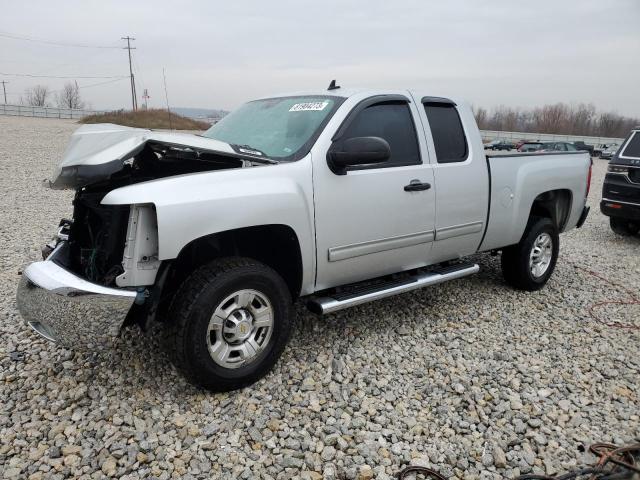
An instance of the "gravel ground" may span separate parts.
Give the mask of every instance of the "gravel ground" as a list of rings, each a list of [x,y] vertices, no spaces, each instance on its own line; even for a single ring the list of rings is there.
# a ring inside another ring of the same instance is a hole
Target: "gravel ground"
[[[585,227],[562,236],[561,258],[548,287],[535,293],[514,292],[502,282],[498,257],[477,256],[482,272],[476,276],[319,318],[299,307],[290,345],[272,373],[252,387],[232,394],[208,394],[187,384],[172,368],[154,340],[131,328],[112,351],[98,353],[74,353],[40,339],[22,324],[13,300],[20,267],[39,256],[39,247],[52,233],[60,217],[70,215],[71,192],[51,191],[40,186],[58,160],[76,124],[67,121],[0,117],[0,192],[2,215],[0,362],[0,476],[7,478],[145,478],[388,478],[409,463],[428,465],[453,478],[502,478],[530,472],[554,473],[591,460],[581,447],[596,441],[627,443],[640,436],[639,344],[640,332],[608,327],[589,318],[588,309],[594,302],[626,298],[620,290],[576,267],[585,267],[640,291],[640,239],[614,236],[597,207],[606,163],[596,159],[590,204],[594,207]],[[613,309],[603,305],[597,312],[609,321],[640,324],[638,306]]]

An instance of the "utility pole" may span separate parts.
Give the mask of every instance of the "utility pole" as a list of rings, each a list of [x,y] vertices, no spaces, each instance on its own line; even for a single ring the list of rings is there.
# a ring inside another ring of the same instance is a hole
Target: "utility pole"
[[[130,71],[131,91],[132,97],[132,110],[135,111],[137,110],[137,103],[135,85],[134,75],[132,69],[131,49],[135,49],[135,47],[131,47],[130,42],[136,38],[131,37],[128,36],[120,38],[127,41],[127,46],[122,48],[128,50],[129,63]]]
[[[172,130],[172,123],[171,114],[168,97],[166,79],[165,69],[163,66],[163,76],[164,84],[165,96],[168,114],[169,126],[170,130]]]
[[[6,88],[5,84],[10,82],[8,82],[3,80],[1,82],[3,86],[4,98],[4,103],[6,106],[7,102],[6,92]]]

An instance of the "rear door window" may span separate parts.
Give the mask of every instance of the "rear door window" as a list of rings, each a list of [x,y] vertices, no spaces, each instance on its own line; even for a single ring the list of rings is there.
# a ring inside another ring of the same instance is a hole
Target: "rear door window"
[[[640,135],[638,132],[634,132],[630,140],[627,144],[624,150],[621,155],[625,157],[640,158]]]
[[[468,146],[464,129],[457,110],[454,104],[433,102],[425,102],[424,106],[431,131],[434,143],[438,163],[449,163],[462,162],[466,160],[468,156]],[[500,141],[496,144],[502,144],[504,141]]]

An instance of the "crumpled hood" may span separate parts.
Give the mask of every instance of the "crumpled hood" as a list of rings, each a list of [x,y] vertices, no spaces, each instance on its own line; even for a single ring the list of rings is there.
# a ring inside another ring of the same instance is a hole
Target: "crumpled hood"
[[[154,141],[170,145],[182,146],[204,151],[239,156],[229,144],[216,140],[191,134],[152,131],[147,129],[135,128],[111,124],[88,124],[81,127],[73,133],[60,163],[56,169],[49,183],[50,187],[55,189],[78,188],[107,178],[114,173],[122,169],[125,161],[138,153],[148,141]]]

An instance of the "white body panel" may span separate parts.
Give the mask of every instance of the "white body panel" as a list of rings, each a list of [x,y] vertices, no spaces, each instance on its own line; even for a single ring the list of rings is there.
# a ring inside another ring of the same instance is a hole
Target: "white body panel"
[[[218,152],[233,154],[234,150],[226,143],[193,134],[169,132],[160,132],[111,124],[88,124],[82,126],[73,133],[64,154],[59,167],[63,167],[75,165],[94,165],[127,158],[129,154],[141,145],[150,140],[154,140],[179,145],[185,145]]]
[[[469,157],[461,163],[438,164],[428,120],[421,102],[422,92],[394,91],[337,91],[316,93],[347,97],[304,158],[294,162],[174,176],[118,188],[108,193],[101,203],[115,205],[151,204],[156,208],[158,231],[158,257],[160,261],[176,258],[182,249],[191,242],[204,236],[233,229],[262,225],[286,225],[296,233],[302,257],[302,296],[323,289],[457,258],[483,250],[495,249],[517,243],[523,234],[534,198],[542,192],[559,189],[570,191],[573,204],[564,230],[575,227],[585,202],[586,178],[590,160],[586,154],[509,156],[491,158],[489,170],[481,139],[470,108],[456,101],[468,144]],[[354,106],[371,95],[406,95],[416,128],[422,162],[418,165],[364,169],[337,176],[327,165],[327,151],[332,143],[332,137]],[[66,165],[97,163],[123,158],[148,139],[233,154],[231,147],[225,143],[192,135],[159,133],[111,126],[94,126],[81,128],[65,156]],[[418,192],[405,192],[403,187],[415,179],[430,183],[432,188]],[[95,133],[95,146],[88,140]],[[96,134],[102,130],[106,138]]]
[[[418,192],[406,192],[402,189],[414,179],[433,184],[434,180],[424,136],[418,129],[419,146],[423,164],[385,168],[378,168],[350,171],[343,175],[337,175],[330,170],[327,163],[327,151],[331,145],[331,138],[346,116],[358,102],[372,95],[358,94],[352,96],[344,103],[320,136],[312,150],[316,224],[317,276],[316,289],[319,290],[364,279],[427,265],[434,236],[435,200],[434,189]],[[411,104],[411,110],[416,127],[420,126],[417,109]],[[410,98],[407,91],[393,91],[386,94],[399,94]]]
[[[136,184],[111,191],[104,198],[102,203],[116,205],[139,204],[155,204],[158,228],[159,260],[175,259],[182,249],[191,241],[207,235],[243,227],[274,224],[290,226],[296,234],[300,247],[304,268],[303,273],[302,292],[309,293],[313,290],[315,275],[315,263],[311,165],[311,160],[309,156],[296,162],[183,175]]]
[[[490,250],[517,243],[520,239],[525,228],[534,199],[542,193],[553,190],[568,190],[571,194],[571,207],[564,231],[574,228],[579,219],[585,204],[586,190],[586,180],[591,160],[587,151],[575,154],[526,154],[488,157],[491,170],[492,190],[488,228],[480,250]]]
[[[435,240],[430,259],[434,263],[459,258],[474,253],[477,249],[485,229],[489,190],[489,176],[485,162],[485,154],[481,137],[470,107],[459,104],[457,109],[464,129],[468,146],[468,157],[464,162],[452,163],[438,163],[432,134],[424,108],[420,108],[421,119],[434,169],[436,198]],[[429,94],[429,92],[413,92],[414,102],[422,107],[421,99]]]

